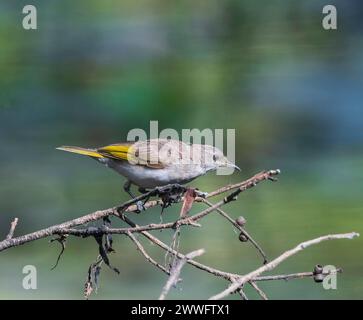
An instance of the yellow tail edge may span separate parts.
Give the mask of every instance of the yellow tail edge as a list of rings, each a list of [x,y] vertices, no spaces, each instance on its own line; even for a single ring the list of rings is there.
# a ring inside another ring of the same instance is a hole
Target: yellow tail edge
[[[78,147],[70,146],[62,146],[55,149],[60,150],[73,153],[84,155],[96,158],[103,158],[103,156],[96,151],[95,150]]]

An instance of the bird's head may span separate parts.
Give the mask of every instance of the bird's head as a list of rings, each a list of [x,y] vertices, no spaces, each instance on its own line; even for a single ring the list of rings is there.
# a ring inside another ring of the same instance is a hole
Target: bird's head
[[[236,169],[240,172],[240,168],[230,161],[227,158],[220,149],[210,145],[202,145],[201,148],[201,153],[202,153],[201,157],[202,163],[205,167],[206,171],[215,170],[219,168],[227,168],[225,167],[232,168]]]

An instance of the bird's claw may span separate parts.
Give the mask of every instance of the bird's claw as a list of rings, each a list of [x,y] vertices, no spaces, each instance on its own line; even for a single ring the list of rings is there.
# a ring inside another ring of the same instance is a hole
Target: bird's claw
[[[196,195],[203,198],[207,198],[208,194],[208,192],[202,192],[196,189],[195,191]]]

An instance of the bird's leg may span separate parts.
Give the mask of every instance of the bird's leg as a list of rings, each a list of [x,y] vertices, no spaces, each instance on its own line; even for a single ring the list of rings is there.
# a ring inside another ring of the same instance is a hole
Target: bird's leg
[[[131,191],[130,189],[131,187],[131,183],[132,185],[131,181],[127,180],[124,185],[123,187],[124,191],[128,193],[131,197],[131,198],[135,198],[135,197]]]
[[[135,197],[133,193],[132,193],[130,189],[132,184],[130,180],[127,180],[124,185],[123,187],[125,192],[126,192],[134,199]],[[142,201],[137,201],[136,203],[137,209],[136,213],[140,213],[141,211],[145,210],[145,209],[144,205]]]

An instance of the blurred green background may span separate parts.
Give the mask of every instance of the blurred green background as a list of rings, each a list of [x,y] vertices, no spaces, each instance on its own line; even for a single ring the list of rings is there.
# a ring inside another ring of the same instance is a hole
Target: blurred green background
[[[302,241],[325,234],[355,231],[362,232],[363,138],[363,38],[362,2],[357,0],[343,1],[298,0],[232,1],[153,1],[79,0],[17,1],[0,2],[0,233],[4,238],[14,217],[20,218],[16,234],[20,235],[100,209],[116,205],[128,198],[122,191],[123,178],[93,161],[54,150],[59,145],[99,146],[125,140],[128,130],[135,128],[149,129],[149,120],[158,120],[160,129],[173,128],[179,131],[183,128],[236,128],[236,163],[244,170],[231,176],[207,175],[191,184],[207,192],[228,183],[240,181],[263,169],[281,168],[282,174],[278,183],[264,183],[240,196],[239,200],[225,208],[234,218],[242,214],[247,220],[247,229],[272,258]],[[88,267],[98,254],[94,239],[70,238],[58,268],[51,270],[60,248],[56,242],[51,244],[45,239],[0,253],[0,299],[81,299]],[[363,238],[328,242],[308,249],[279,266],[273,273],[311,271],[316,263],[340,266],[345,270],[338,278],[338,290],[325,290],[310,279],[260,284],[268,296],[275,299],[359,299],[363,297]],[[121,270],[120,276],[104,267],[101,274],[99,292],[91,299],[152,299],[158,297],[166,276],[146,262],[126,236],[116,236],[111,262]],[[239,242],[237,233],[216,213],[204,219],[202,229],[182,229],[181,246],[183,252],[205,247],[207,253],[198,260],[227,271],[243,273],[260,266],[261,259],[251,245]],[[184,299],[206,298],[225,288],[225,282],[186,265],[182,273],[183,281],[168,297]],[[338,12],[338,31],[327,31],[322,28],[322,9],[325,4],[336,4]],[[38,8],[38,29],[27,31],[22,28],[22,7],[30,2]],[[24,290],[22,268],[30,263],[38,269],[38,290]],[[160,209],[156,208],[133,218],[139,223],[158,222]],[[173,221],[177,218],[180,204],[166,210],[164,221]],[[165,254],[147,242],[143,241],[150,253],[162,262]],[[153,232],[169,244],[171,231]],[[245,292],[252,298],[259,297],[248,287]],[[193,212],[202,209],[201,205],[195,205]],[[113,218],[113,226],[122,225]]]

